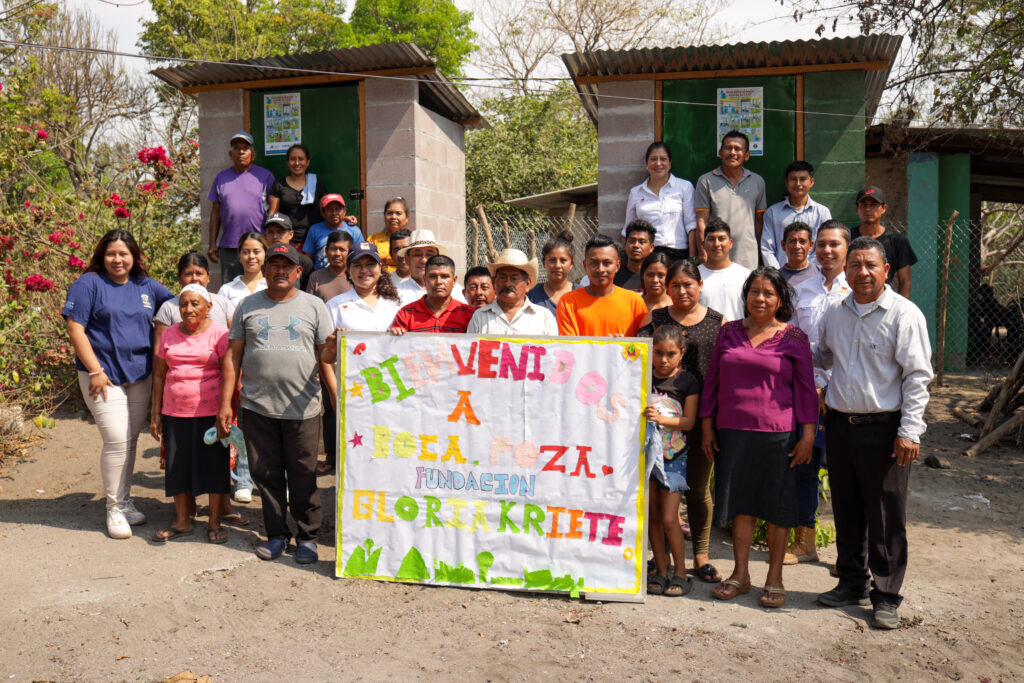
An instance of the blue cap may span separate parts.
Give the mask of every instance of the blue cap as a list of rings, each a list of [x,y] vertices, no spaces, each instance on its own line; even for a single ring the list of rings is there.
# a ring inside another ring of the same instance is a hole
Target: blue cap
[[[367,242],[362,242],[353,246],[348,253],[347,261],[350,265],[355,260],[363,256],[369,256],[374,259],[379,264],[381,260],[378,249],[374,244]]]
[[[231,137],[230,142],[231,144],[236,140],[242,140],[246,141],[250,145],[254,145],[254,139],[251,134],[244,130],[239,130]]]

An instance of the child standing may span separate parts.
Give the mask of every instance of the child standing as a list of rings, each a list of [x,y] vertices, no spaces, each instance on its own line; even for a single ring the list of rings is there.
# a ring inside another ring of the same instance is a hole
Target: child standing
[[[686,576],[684,534],[677,519],[682,495],[686,488],[686,465],[687,453],[686,434],[695,424],[700,390],[698,381],[692,374],[682,369],[682,362],[685,351],[685,333],[680,327],[664,325],[657,328],[653,336],[653,396],[644,412],[644,417],[661,428],[663,437],[664,469],[664,481],[653,480],[650,490],[649,521],[649,536],[657,572],[648,577],[648,593],[676,597],[688,594],[692,588],[692,580]],[[674,576],[669,580],[666,541],[674,563]]]

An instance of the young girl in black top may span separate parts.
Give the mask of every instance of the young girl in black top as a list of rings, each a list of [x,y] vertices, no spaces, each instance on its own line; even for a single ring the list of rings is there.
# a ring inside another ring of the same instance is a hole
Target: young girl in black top
[[[648,593],[675,597],[689,594],[693,581],[686,576],[685,539],[678,521],[678,512],[683,492],[686,488],[687,432],[693,428],[696,419],[700,389],[697,379],[683,368],[682,362],[686,347],[685,333],[680,327],[667,325],[656,328],[653,335],[653,393],[643,416],[662,430],[664,461],[664,481],[655,480],[650,488],[649,535],[657,571],[648,577]],[[668,557],[666,553],[666,540],[673,559],[674,577],[668,579]]]

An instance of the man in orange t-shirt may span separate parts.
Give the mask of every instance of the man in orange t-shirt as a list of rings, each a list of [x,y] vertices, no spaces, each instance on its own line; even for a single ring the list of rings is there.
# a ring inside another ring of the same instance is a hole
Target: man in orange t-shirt
[[[590,282],[587,286],[565,294],[559,302],[557,309],[557,319],[560,336],[577,336],[632,337],[636,336],[642,320],[648,312],[642,297],[637,293],[618,287],[614,284],[614,277],[620,266],[620,256],[614,241],[598,233],[586,243],[584,267]]]

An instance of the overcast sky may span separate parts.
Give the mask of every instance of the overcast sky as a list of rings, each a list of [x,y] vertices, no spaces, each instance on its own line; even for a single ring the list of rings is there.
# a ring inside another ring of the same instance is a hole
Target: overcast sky
[[[814,39],[815,21],[806,21],[800,24],[793,21],[792,14],[775,2],[764,0],[734,0],[723,13],[719,23],[727,23],[741,27],[736,34],[729,36],[729,42],[738,42],[807,39]],[[96,16],[102,24],[117,34],[119,52],[137,53],[136,42],[142,21],[152,17],[147,0],[66,0],[70,5],[86,8]],[[127,60],[129,67],[142,71],[147,70],[145,60]],[[472,9],[473,3],[467,0],[456,0],[456,6]]]

